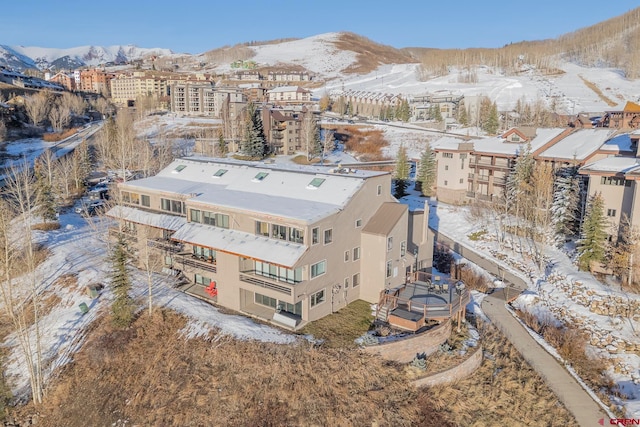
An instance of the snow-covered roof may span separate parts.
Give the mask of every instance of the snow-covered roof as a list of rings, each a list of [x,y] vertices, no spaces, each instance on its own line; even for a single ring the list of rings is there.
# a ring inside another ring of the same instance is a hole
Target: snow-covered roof
[[[305,89],[298,86],[279,86],[281,87],[276,87],[268,91],[267,93],[271,93],[290,92],[309,92],[309,91]]]
[[[186,218],[177,216],[156,213],[152,213],[129,207],[123,206],[115,206],[106,213],[106,215],[113,218],[120,219],[157,228],[175,231],[186,224]]]
[[[517,156],[524,148],[525,144],[509,142],[500,137],[493,137],[474,141],[474,151],[481,153],[491,153]],[[535,152],[555,138],[559,136],[566,129],[562,128],[538,128],[535,137],[530,141],[531,147],[531,151]]]
[[[579,169],[581,173],[597,172],[600,173],[606,172],[611,173],[624,173],[624,174],[636,171],[640,166],[640,159],[633,157],[608,157],[586,165]]]
[[[287,267],[293,267],[307,249],[304,245],[268,238],[245,232],[209,226],[196,223],[187,223],[173,234],[172,239],[197,245],[209,247],[217,250],[255,259]]]
[[[542,158],[576,160],[580,161],[586,159],[600,148],[616,131],[615,129],[596,128],[598,129],[580,129],[570,134],[538,155]]]
[[[445,136],[435,141],[431,142],[431,148],[435,150],[458,150],[461,143],[467,142],[471,143],[471,141],[465,141],[464,139],[455,137]]]
[[[128,182],[121,187],[141,190],[148,190],[186,196],[186,201],[225,208],[250,212],[256,212],[310,223],[326,217],[342,209],[362,186],[366,178],[388,174],[387,172],[380,172],[348,169],[349,173],[333,173],[325,167],[291,166],[219,159],[191,157],[176,160],[154,177]]]

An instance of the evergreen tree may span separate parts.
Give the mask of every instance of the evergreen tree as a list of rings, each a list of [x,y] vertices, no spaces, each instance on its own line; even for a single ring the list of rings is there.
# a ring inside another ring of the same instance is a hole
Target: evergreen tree
[[[44,222],[52,222],[57,220],[56,211],[56,204],[53,189],[46,175],[43,171],[40,163],[36,161],[34,167],[36,194],[36,205],[37,203],[36,213],[41,216]]]
[[[420,162],[417,172],[416,181],[420,183],[420,190],[422,195],[427,196],[432,196],[434,183],[436,178],[436,162],[434,153],[428,142],[424,150],[421,155]]]
[[[227,153],[227,148],[226,144],[222,130],[220,130],[218,134],[218,140],[216,150],[218,157],[224,157]]]
[[[574,235],[576,231],[576,224],[579,217],[580,194],[581,188],[580,181],[576,167],[561,168],[556,175],[556,179],[554,183],[554,191],[553,202],[550,210],[555,236],[556,244],[564,244],[565,236]]]
[[[403,122],[407,122],[410,120],[411,116],[411,112],[408,100],[404,99],[400,99],[398,103],[397,104],[395,115],[397,119],[403,121]]]
[[[604,199],[600,193],[596,193],[589,200],[582,226],[581,234],[581,238],[578,242],[578,260],[579,268],[583,270],[590,270],[592,263],[602,262],[605,258],[607,243],[607,232],[606,234],[607,222],[604,210]]]
[[[468,114],[464,101],[461,101],[458,107],[458,121],[461,125],[466,127],[469,123],[469,119]]]
[[[406,149],[402,144],[398,150],[396,164],[394,173],[395,181],[395,185],[394,194],[396,198],[400,198],[406,195],[407,182],[409,178],[410,168]]]
[[[245,121],[245,128],[243,138],[241,145],[241,150],[242,154],[255,159],[261,159],[265,157],[267,150],[262,121],[260,116],[260,112],[254,103],[250,102],[247,106]]]
[[[607,265],[613,272],[615,276],[628,283],[629,283],[629,271],[631,264],[631,255],[637,252],[638,242],[638,229],[633,227],[629,218],[626,214],[622,214],[617,234],[617,239],[606,258]]]
[[[127,270],[128,256],[126,245],[123,234],[119,233],[117,241],[115,243],[111,257],[111,265],[112,269],[111,276],[111,286],[114,294],[114,298],[111,309],[112,316],[112,320],[115,326],[123,328],[127,327],[132,323],[134,315],[135,307],[133,301],[129,295],[131,287],[131,282],[129,274]]]
[[[433,113],[432,117],[437,123],[442,122],[443,118],[441,113],[440,106],[437,104],[432,104],[432,109]]]
[[[499,127],[499,118],[497,108],[497,106],[494,101],[491,105],[488,116],[487,116],[486,120],[483,124],[482,129],[488,133],[492,135],[496,133]]]
[[[525,213],[532,210],[530,197],[532,193],[532,178],[534,170],[535,160],[533,157],[530,144],[527,144],[518,155],[510,172],[507,178],[505,190],[506,194],[507,208],[516,218],[521,219],[525,218]]]

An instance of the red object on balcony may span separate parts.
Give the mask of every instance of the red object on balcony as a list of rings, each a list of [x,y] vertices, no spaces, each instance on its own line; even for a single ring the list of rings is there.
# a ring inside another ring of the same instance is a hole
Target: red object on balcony
[[[217,285],[215,281],[211,281],[209,286],[205,288],[205,291],[212,297],[216,297],[218,294]]]

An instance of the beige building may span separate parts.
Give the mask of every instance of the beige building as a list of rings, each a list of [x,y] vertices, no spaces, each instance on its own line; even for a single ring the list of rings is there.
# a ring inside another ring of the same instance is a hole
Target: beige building
[[[391,196],[391,174],[341,168],[294,167],[208,158],[184,158],[175,161],[156,176],[119,184],[123,204],[112,209],[107,215],[120,220],[119,232],[138,248],[148,245],[155,248],[156,268],[168,274],[182,275],[187,281],[182,290],[231,309],[294,329],[333,312],[359,298],[376,304],[384,290],[404,284],[408,274],[416,268],[431,267],[433,237],[426,224],[428,213],[421,211],[411,212]]]
[[[134,105],[135,101],[138,97],[151,96],[157,99],[162,99],[168,95],[167,77],[150,73],[145,71],[138,71],[131,73],[122,73],[118,75],[110,81],[111,95],[112,100],[115,104],[126,105]]]
[[[267,91],[267,102],[272,104],[293,105],[313,102],[311,100],[311,92],[308,90],[298,86],[280,86]]]

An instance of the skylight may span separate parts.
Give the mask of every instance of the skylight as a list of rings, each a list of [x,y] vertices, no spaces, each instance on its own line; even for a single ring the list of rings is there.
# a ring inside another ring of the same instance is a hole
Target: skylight
[[[314,178],[308,185],[307,187],[310,188],[317,188],[321,186],[325,180],[324,178]]]
[[[171,172],[175,173],[179,173],[187,167],[186,165],[179,165]]]
[[[212,176],[215,177],[220,177],[224,175],[228,170],[224,169],[220,169]]]
[[[261,181],[268,176],[268,173],[264,172],[260,172],[255,176],[253,180],[256,181]]]

